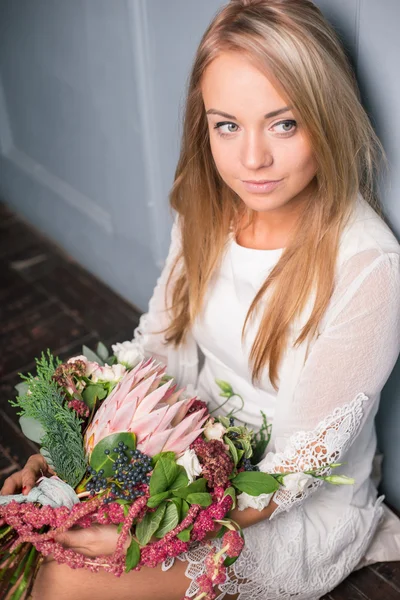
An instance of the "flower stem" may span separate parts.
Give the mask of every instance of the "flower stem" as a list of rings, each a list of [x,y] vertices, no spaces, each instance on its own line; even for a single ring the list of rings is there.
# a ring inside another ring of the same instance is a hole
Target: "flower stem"
[[[36,570],[32,570],[32,564],[37,554],[36,548],[33,545],[29,552],[28,559],[26,563],[22,580],[16,591],[15,591],[10,600],[19,600],[25,591],[28,585],[30,579]]]

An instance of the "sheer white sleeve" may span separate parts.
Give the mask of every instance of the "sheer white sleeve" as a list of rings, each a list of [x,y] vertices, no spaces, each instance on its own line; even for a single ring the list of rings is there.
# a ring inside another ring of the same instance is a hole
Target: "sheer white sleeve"
[[[329,317],[311,348],[303,368],[290,406],[278,423],[274,422],[279,440],[275,447],[276,452],[268,452],[259,464],[260,470],[270,473],[288,472],[301,472],[316,469],[328,463],[340,461],[360,432],[371,411],[377,412],[380,393],[392,370],[400,351],[400,255],[393,253],[382,253],[377,250],[367,250],[353,257],[341,269],[329,307]],[[273,499],[278,505],[271,518],[303,500],[321,485],[329,485],[319,480],[314,480],[310,486],[300,491],[282,488],[274,494]],[[331,469],[326,469],[322,474],[328,474]]]
[[[166,297],[166,287],[169,275],[176,259],[180,251],[181,243],[179,217],[177,216],[173,224],[171,232],[171,241],[169,250],[164,267],[157,282],[148,306],[148,311],[141,316],[138,327],[134,331],[134,341],[144,356],[147,357],[151,355],[167,365],[168,359],[168,352],[164,334],[159,332],[167,327],[169,322],[168,301]]]

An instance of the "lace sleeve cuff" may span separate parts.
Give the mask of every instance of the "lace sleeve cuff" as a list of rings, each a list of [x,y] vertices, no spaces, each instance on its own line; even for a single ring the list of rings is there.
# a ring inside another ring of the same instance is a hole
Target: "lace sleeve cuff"
[[[291,435],[286,441],[282,452],[269,452],[258,465],[261,471],[268,473],[291,473],[296,474],[286,480],[288,484],[280,488],[273,496],[273,500],[278,506],[269,519],[271,519],[281,512],[289,510],[292,506],[303,501],[321,485],[324,481],[307,476],[305,472],[319,470],[319,475],[329,475],[333,469],[324,466],[338,461],[351,445],[358,433],[363,419],[364,411],[364,403],[369,399],[365,394],[359,393],[352,402],[337,408],[311,431],[300,431]]]

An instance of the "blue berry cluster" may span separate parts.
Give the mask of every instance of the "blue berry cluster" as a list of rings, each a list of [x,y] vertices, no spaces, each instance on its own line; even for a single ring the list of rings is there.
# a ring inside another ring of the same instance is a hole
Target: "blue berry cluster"
[[[86,486],[86,490],[89,491],[91,496],[93,496],[99,492],[107,486],[107,478],[103,477],[104,473],[104,469],[100,469],[98,472],[93,468],[88,466],[88,471],[91,476],[90,480]]]
[[[249,458],[244,458],[242,463],[245,470],[246,471],[258,471],[260,470],[258,466],[252,464]]]
[[[121,498],[127,500],[133,500],[140,496],[144,495],[144,491],[136,488],[141,484],[148,484],[150,480],[148,473],[152,470],[151,457],[142,453],[139,449],[133,450],[129,449],[123,442],[119,442],[118,446],[113,448],[112,452],[117,455],[112,467],[114,473],[111,479],[111,496],[104,498],[104,503],[111,503],[117,498]],[[103,477],[104,473],[103,468],[98,471],[89,466],[88,472],[92,475],[91,479],[87,484],[86,489],[93,495],[99,492],[107,486],[107,479]],[[110,450],[108,449],[104,450],[105,455],[110,455]]]

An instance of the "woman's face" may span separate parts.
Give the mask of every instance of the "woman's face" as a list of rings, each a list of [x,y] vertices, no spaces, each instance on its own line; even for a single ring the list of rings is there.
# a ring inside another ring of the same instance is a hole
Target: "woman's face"
[[[219,174],[228,186],[237,193],[248,208],[263,213],[272,211],[276,214],[291,212],[302,204],[314,186],[317,167],[313,152],[302,124],[295,120],[293,112],[266,76],[242,55],[236,52],[221,53],[208,67],[203,75],[201,88],[208,121],[211,150]]]

